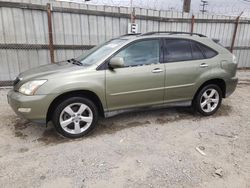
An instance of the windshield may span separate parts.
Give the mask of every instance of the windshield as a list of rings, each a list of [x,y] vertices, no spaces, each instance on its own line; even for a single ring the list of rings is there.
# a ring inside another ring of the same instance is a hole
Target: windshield
[[[109,41],[103,44],[97,46],[91,49],[82,55],[75,59],[78,61],[84,65],[84,66],[88,66],[92,65],[96,63],[110,53],[117,47],[122,45],[123,44],[128,40],[126,39],[116,39]]]

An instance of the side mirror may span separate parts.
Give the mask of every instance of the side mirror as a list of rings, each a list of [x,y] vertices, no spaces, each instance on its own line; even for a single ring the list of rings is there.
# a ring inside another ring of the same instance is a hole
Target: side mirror
[[[109,66],[112,68],[119,68],[124,67],[124,61],[122,57],[114,57],[110,59]]]

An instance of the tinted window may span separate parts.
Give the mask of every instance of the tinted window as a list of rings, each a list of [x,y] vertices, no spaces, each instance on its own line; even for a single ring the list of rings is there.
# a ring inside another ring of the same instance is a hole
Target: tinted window
[[[192,52],[192,56],[194,60],[203,59],[205,58],[202,52],[200,46],[199,48],[199,44],[195,43],[197,42],[189,41],[191,42]]]
[[[183,61],[192,60],[192,53],[190,44],[189,40],[177,39],[165,39],[164,56],[164,62],[172,62]]]
[[[116,56],[117,57],[123,57],[125,66],[134,66],[146,64],[150,64],[159,63],[159,40],[158,40],[152,39],[154,40],[147,40],[136,42],[130,45],[124,49],[119,52]]]
[[[217,52],[216,52],[210,48],[204,45],[200,44],[199,45],[206,57],[207,58],[211,58],[217,55]]]

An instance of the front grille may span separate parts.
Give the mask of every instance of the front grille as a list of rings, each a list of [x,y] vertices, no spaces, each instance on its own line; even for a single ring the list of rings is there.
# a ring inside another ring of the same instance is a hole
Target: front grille
[[[14,86],[19,83],[20,79],[21,78],[17,77],[16,78],[13,82],[13,86]]]

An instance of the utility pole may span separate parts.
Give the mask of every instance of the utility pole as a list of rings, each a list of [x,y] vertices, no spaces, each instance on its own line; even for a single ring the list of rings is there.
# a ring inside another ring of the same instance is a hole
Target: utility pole
[[[189,13],[190,11],[191,0],[183,0],[183,12],[185,12]]]
[[[208,4],[208,1],[204,0],[201,0],[201,3],[203,4],[199,5],[203,8],[200,10],[202,13],[203,14],[208,11],[206,10],[205,9]]]
[[[131,19],[131,23],[134,23],[135,19],[134,21],[134,11],[133,4],[133,0],[130,0],[130,13]]]
[[[135,23],[135,9],[133,7],[133,0],[130,0],[130,17],[131,15],[130,19],[131,19],[129,24],[128,22],[128,34],[134,34],[138,33],[138,25],[139,24]]]

